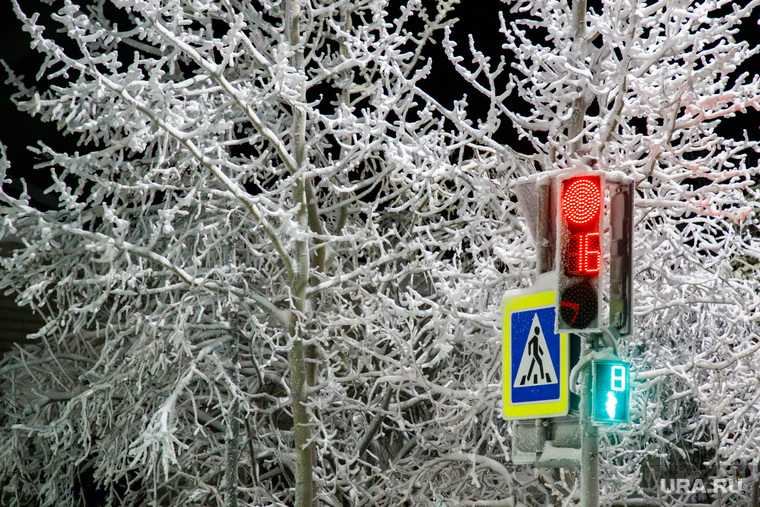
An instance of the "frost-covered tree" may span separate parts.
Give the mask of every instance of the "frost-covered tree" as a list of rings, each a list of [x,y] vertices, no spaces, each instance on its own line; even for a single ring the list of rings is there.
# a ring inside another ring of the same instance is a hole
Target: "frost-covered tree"
[[[431,67],[421,51],[448,24],[453,1],[424,6],[417,2],[263,0],[179,1],[102,0],[80,4],[66,0],[49,20],[14,1],[15,10],[45,61],[35,90],[17,78],[17,104],[80,140],[76,153],[61,153],[42,145],[38,170],[51,172],[60,210],[37,211],[26,197],[2,193],[1,239],[20,242],[11,257],[3,259],[0,285],[47,320],[33,342],[4,359],[0,466],[5,498],[15,505],[80,505],[88,488],[115,505],[398,505],[454,496],[477,498],[479,480],[513,483],[501,460],[471,453],[480,446],[491,449],[503,444],[503,424],[497,432],[499,342],[491,316],[479,323],[483,309],[496,308],[507,278],[514,284],[529,274],[508,188],[516,166],[493,141],[473,147],[473,129],[457,132],[450,123],[465,121],[461,109],[445,110],[418,88]]]
[[[637,185],[636,332],[618,349],[633,362],[638,378],[632,425],[603,442],[604,502],[643,496],[640,476],[654,460],[695,466],[758,465],[758,280],[736,276],[737,263],[759,258],[755,211],[758,143],[750,137],[730,138],[719,126],[758,104],[758,77],[736,72],[756,51],[734,37],[737,24],[757,13],[758,0],[740,6],[721,1],[607,1],[588,7],[585,2],[509,0],[500,30],[513,64],[479,53],[476,33],[467,57],[449,36],[455,2],[249,1],[98,0],[81,6],[67,0],[49,21],[13,2],[37,49],[47,57],[35,90],[17,80],[19,105],[80,138],[76,154],[41,147],[39,170],[51,171],[61,209],[44,213],[4,192],[0,238],[20,242],[12,257],[3,260],[0,284],[47,321],[37,338],[0,362],[3,389],[0,467],[6,501],[47,505],[79,504],[89,484],[113,504],[210,505],[502,505],[573,504],[578,496],[574,471],[552,474],[510,465],[508,426],[501,420],[499,300],[505,289],[528,285],[535,255],[517,215],[512,190],[516,177],[543,170],[581,165],[631,174]],[[430,64],[422,52],[435,38],[442,39],[451,63],[490,107],[476,120],[464,98],[448,109],[424,91]],[[524,140],[509,147],[495,141],[510,123]]]

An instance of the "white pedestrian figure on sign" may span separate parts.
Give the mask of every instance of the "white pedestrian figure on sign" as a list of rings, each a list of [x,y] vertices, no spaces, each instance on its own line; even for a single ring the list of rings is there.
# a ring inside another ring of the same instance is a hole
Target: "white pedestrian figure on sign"
[[[533,369],[537,364],[539,369],[538,378],[534,378],[533,384],[537,384],[539,379],[551,382],[551,378],[544,370],[543,362],[540,356],[542,356],[543,352],[539,346],[539,336],[541,332],[540,328],[536,326],[530,339],[527,344],[532,360],[527,375],[523,375],[520,385],[524,385],[527,379],[529,379],[533,373]]]
[[[525,344],[517,371],[514,377],[514,387],[527,387],[556,384],[558,379],[549,348],[546,341],[537,313],[534,313],[531,326],[525,330],[527,332]]]

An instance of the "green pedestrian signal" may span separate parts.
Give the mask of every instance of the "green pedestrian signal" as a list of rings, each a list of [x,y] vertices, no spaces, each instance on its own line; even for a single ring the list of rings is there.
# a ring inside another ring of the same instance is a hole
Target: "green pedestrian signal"
[[[622,423],[629,421],[629,400],[630,394],[629,371],[629,364],[622,361],[610,360],[593,361],[592,406],[592,421],[604,423]]]

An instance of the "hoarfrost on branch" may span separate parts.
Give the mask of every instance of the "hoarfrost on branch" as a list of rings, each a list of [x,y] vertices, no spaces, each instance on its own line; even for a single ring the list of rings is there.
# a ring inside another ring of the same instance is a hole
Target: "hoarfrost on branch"
[[[457,2],[303,1],[96,1],[82,6],[66,1],[49,20],[13,3],[44,62],[33,90],[16,77],[18,105],[78,137],[80,150],[72,154],[39,146],[39,170],[50,171],[60,210],[38,211],[25,195],[2,194],[0,237],[22,243],[2,261],[1,287],[41,314],[47,323],[31,343],[6,356],[0,366],[4,390],[0,476],[13,487],[3,494],[16,504],[75,505],[90,486],[115,503],[167,505],[396,505],[447,502],[452,505],[523,505],[547,497],[568,506],[577,498],[577,476],[569,469],[557,474],[510,465],[508,424],[500,420],[501,387],[500,296],[507,289],[528,285],[536,259],[512,192],[516,177],[550,169],[579,166],[625,172],[636,180],[636,333],[619,347],[634,369],[633,423],[606,440],[603,497],[611,501],[642,496],[642,474],[653,466],[707,466],[725,475],[725,465],[757,468],[758,308],[757,161],[757,132],[733,138],[720,128],[760,106],[759,75],[737,72],[758,50],[734,37],[740,22],[757,14],[758,0],[742,6],[720,1],[604,1],[589,8],[585,2],[507,0],[508,14],[500,14],[500,36],[511,59],[488,57],[476,32],[464,51],[453,38]],[[434,65],[452,65],[488,108],[477,118],[464,98],[450,107],[436,100],[427,79]],[[441,43],[449,62],[424,57],[433,43]],[[519,139],[498,143],[506,124],[514,127]]]

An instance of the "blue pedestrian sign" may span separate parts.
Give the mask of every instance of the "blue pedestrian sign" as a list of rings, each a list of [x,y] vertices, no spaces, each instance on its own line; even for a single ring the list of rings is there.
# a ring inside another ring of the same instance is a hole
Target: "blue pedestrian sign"
[[[555,333],[555,291],[538,292],[535,288],[513,291],[504,296],[503,304],[503,416],[509,419],[522,419],[555,417],[567,415],[569,406],[568,383],[568,346],[567,333]]]

